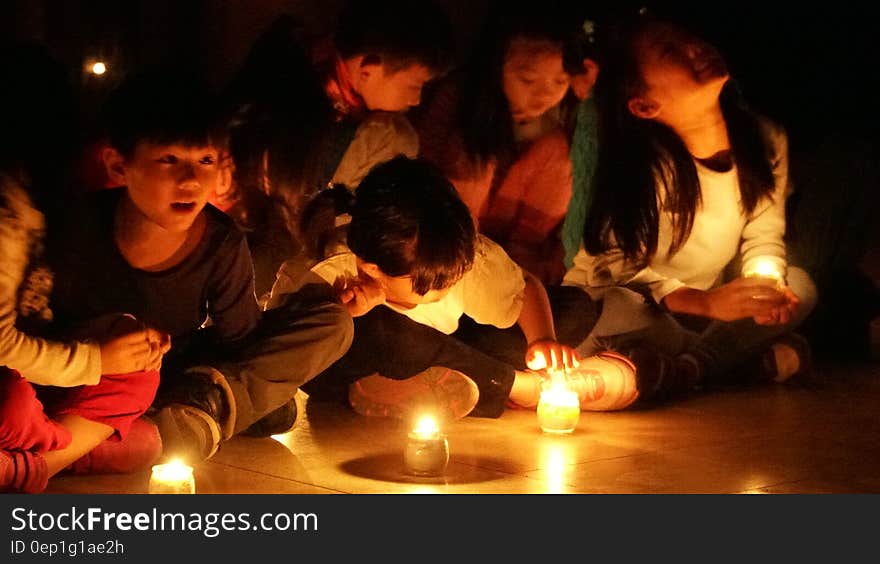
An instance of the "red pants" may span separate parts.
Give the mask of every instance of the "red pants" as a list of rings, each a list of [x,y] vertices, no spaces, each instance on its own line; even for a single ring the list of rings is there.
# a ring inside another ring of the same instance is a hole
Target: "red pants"
[[[133,421],[142,415],[153,401],[159,380],[159,373],[154,371],[102,376],[97,385],[68,388],[34,386],[25,380],[17,371],[0,366],[0,449],[17,449],[44,452],[66,447],[71,441],[70,433],[61,425],[49,417],[70,414],[111,426],[115,430],[111,440],[121,440],[126,435]]]

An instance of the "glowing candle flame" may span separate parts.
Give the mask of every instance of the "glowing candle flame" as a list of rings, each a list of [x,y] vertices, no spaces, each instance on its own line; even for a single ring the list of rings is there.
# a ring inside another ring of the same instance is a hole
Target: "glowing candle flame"
[[[187,465],[182,461],[177,458],[165,464],[157,465],[153,466],[150,481],[150,493],[195,493],[195,488],[193,472],[193,468]]]
[[[99,61],[94,63],[91,67],[91,72],[96,75],[103,75],[107,69],[105,63]]]
[[[774,279],[779,284],[783,284],[783,276],[775,261],[768,259],[760,259],[755,262],[754,267],[745,273],[745,276],[750,277],[756,277]]]
[[[404,462],[409,473],[420,476],[437,476],[442,475],[449,461],[449,450],[447,438],[440,432],[436,419],[430,415],[424,415],[419,418],[416,426],[410,433],[404,453]]]
[[[563,376],[558,377],[554,374],[551,378],[551,384],[549,388],[541,392],[537,412],[539,423],[544,432],[564,434],[571,433],[577,425],[580,413],[580,405],[577,392],[568,388],[567,383]]]
[[[762,260],[757,263],[755,267],[754,273],[759,276],[763,276],[775,278],[780,278],[780,273],[773,262],[769,260]]]
[[[428,415],[423,415],[418,421],[412,433],[422,439],[427,439],[435,437],[439,435],[439,429],[435,417]]]

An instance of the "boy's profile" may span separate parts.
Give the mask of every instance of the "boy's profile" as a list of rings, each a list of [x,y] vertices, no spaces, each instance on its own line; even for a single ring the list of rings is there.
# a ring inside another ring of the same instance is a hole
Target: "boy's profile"
[[[343,184],[353,191],[373,166],[402,154],[414,158],[418,152],[418,137],[404,113],[419,103],[426,83],[448,70],[453,58],[453,30],[446,13],[432,2],[381,0],[348,2],[342,10],[331,33],[315,41],[305,40],[292,17],[282,16],[259,38],[228,90],[229,103],[236,110],[230,148],[235,160],[235,183],[224,205],[246,230],[255,260],[258,296],[269,290],[279,265],[311,243],[299,234],[299,215],[306,201],[330,183]]]

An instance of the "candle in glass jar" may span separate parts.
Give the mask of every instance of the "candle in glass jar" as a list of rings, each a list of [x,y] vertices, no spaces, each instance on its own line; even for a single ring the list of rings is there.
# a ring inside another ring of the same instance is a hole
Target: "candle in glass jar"
[[[149,486],[149,493],[154,494],[195,494],[195,482],[192,468],[176,458],[168,463],[153,466]]]
[[[448,442],[445,435],[441,433],[434,418],[430,416],[423,416],[409,434],[404,454],[404,461],[408,472],[418,476],[437,476],[442,475],[446,468],[449,458]]]
[[[745,273],[746,277],[757,277],[774,279],[777,283],[779,285],[783,284],[783,277],[776,264],[774,261],[767,259],[761,259],[755,262],[754,267]]]
[[[549,388],[541,392],[537,410],[539,425],[544,432],[555,434],[568,434],[573,432],[577,425],[580,413],[580,405],[578,395],[575,391],[569,389],[562,383],[554,382]]]

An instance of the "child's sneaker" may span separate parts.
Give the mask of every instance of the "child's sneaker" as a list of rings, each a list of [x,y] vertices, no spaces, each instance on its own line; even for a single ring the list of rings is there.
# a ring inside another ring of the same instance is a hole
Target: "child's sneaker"
[[[240,434],[245,436],[259,438],[265,438],[273,435],[282,434],[291,431],[298,423],[301,419],[304,412],[304,406],[303,393],[298,389],[293,398],[283,405],[263,417],[251,425]]]
[[[142,416],[133,422],[125,439],[115,441],[107,439],[91,451],[70,465],[65,471],[75,474],[129,473],[151,467],[162,455],[162,442],[158,427],[152,421]]]
[[[812,367],[812,358],[810,345],[805,338],[795,333],[789,333],[774,340],[768,349],[762,357],[762,370],[764,378],[777,383],[784,383],[797,376],[808,373]]]
[[[626,356],[613,352],[607,351],[579,361],[579,367],[568,372],[566,376],[569,387],[578,393],[581,410],[588,411],[611,411],[625,409],[634,403],[639,396],[636,377],[636,367]]]
[[[196,367],[187,370],[182,376],[180,381],[162,393],[163,405],[154,417],[160,433],[166,457],[179,456],[190,462],[196,462],[208,459],[216,453],[221,439],[231,437],[231,430],[234,423],[234,400],[224,376],[214,369],[207,367]]]
[[[443,367],[431,367],[412,377],[402,380],[392,379],[376,374],[360,379],[349,386],[349,401],[353,409],[361,415],[370,416],[404,418],[414,411],[422,409],[437,411],[451,419],[461,419],[470,413],[479,401],[479,391],[477,385],[469,378],[461,372]]]
[[[5,450],[0,450],[0,493],[40,493],[46,489],[48,482],[48,469],[44,458],[38,453],[30,451],[14,450]]]

